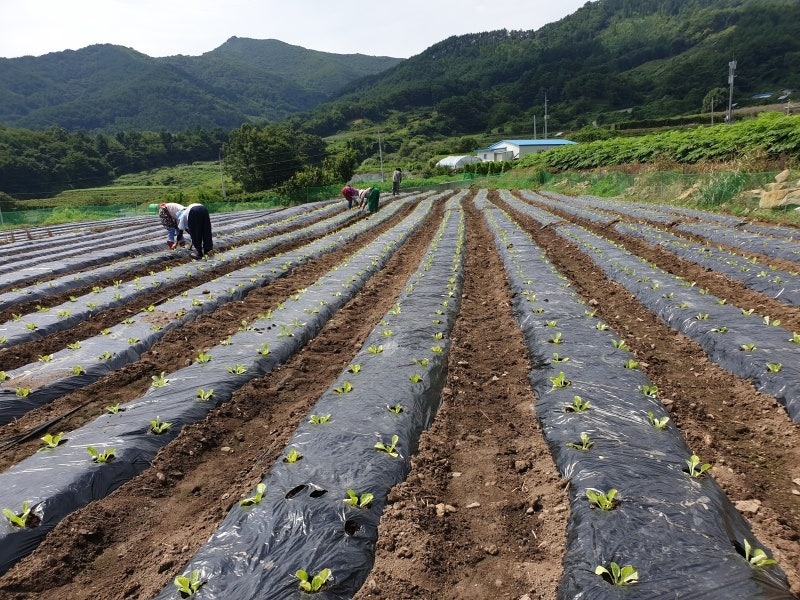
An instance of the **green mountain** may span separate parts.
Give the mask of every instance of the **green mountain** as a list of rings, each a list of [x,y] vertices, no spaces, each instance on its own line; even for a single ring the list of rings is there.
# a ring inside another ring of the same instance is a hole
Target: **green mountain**
[[[233,37],[217,49],[199,56],[152,58],[128,48],[112,45],[94,45],[80,50],[51,53],[43,56],[0,59],[0,123],[14,127],[41,129],[54,125],[70,130],[115,132],[124,130],[179,131],[198,127],[232,129],[246,122],[278,121],[289,115],[309,109],[329,99],[340,89],[363,76],[377,73],[399,63],[403,59],[358,55],[341,55],[310,50],[273,40],[255,40]]]
[[[598,0],[587,3],[573,14],[534,31],[495,31],[450,37],[386,71],[362,79],[337,98],[292,121],[320,135],[328,135],[366,120],[391,125],[393,118],[407,136],[460,135],[484,132],[512,133],[531,132],[537,116],[540,136],[544,128],[545,101],[550,131],[663,118],[681,114],[707,112],[703,102],[711,91],[716,89],[717,111],[727,108],[729,61],[736,60],[734,102],[743,105],[771,101],[800,88],[800,38],[796,30],[800,17],[800,3],[796,0]],[[771,99],[752,99],[760,93],[772,93]]]

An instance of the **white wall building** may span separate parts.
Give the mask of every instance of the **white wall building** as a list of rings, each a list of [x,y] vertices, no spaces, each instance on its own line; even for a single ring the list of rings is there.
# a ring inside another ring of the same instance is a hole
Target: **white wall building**
[[[485,149],[480,149],[476,151],[477,157],[483,161],[492,162],[514,160],[531,153],[540,152],[576,143],[572,141],[563,139],[538,139],[536,140],[502,140],[492,145]]]

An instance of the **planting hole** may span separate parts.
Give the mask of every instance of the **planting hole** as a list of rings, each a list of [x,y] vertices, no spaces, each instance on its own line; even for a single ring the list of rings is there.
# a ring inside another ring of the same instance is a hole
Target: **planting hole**
[[[288,492],[285,496],[286,499],[291,499],[295,497],[302,492],[308,487],[305,483],[297,486]]]
[[[314,489],[309,495],[313,498],[318,498],[323,497],[326,493],[327,495],[327,490],[321,489]]]
[[[357,534],[361,528],[361,526],[353,520],[345,520],[344,529],[347,536],[353,536]]]

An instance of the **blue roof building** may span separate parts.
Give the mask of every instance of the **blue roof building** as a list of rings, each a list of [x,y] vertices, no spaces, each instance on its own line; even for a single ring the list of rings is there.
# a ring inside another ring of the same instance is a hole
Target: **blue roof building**
[[[537,139],[533,140],[502,140],[493,144],[485,149],[480,149],[476,151],[476,155],[484,161],[504,161],[517,159],[528,154],[539,152],[568,145],[576,144],[576,142],[564,139]]]

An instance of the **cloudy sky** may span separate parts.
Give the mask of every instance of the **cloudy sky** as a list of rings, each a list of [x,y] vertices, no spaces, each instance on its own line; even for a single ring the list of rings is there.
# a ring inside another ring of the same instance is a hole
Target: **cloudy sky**
[[[530,30],[561,19],[584,5],[587,0],[524,0],[510,4],[486,0],[407,0],[396,2],[380,0],[27,0],[0,0],[0,57],[10,58],[79,49],[93,44],[107,43],[129,47],[150,56],[199,55],[217,48],[232,36],[256,39],[275,39],[310,49],[343,54],[358,53],[376,56],[409,57],[450,36],[501,29]]]

